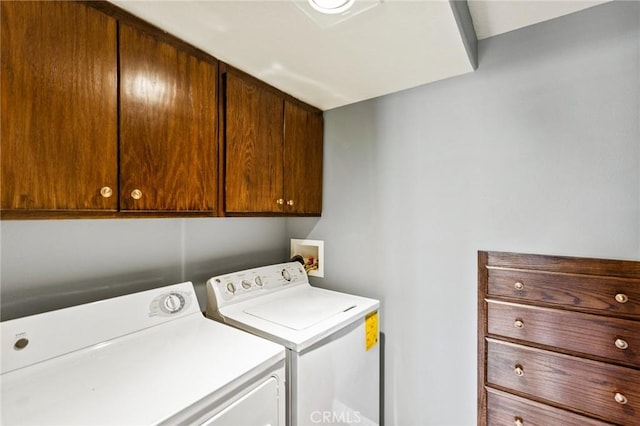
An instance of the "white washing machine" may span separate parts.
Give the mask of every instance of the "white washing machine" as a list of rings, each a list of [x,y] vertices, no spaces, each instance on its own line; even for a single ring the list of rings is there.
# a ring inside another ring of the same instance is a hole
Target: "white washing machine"
[[[179,284],[3,322],[1,326],[1,425],[116,425],[197,424],[224,426],[284,425],[286,420],[285,405],[285,349],[280,345],[207,319],[200,312],[192,283]]]
[[[296,261],[242,271],[212,278],[207,283],[207,316],[284,345],[287,350],[288,424],[292,426],[321,425],[375,425],[379,424],[380,384],[380,352],[378,324],[379,301],[372,299],[312,287],[301,264]]]

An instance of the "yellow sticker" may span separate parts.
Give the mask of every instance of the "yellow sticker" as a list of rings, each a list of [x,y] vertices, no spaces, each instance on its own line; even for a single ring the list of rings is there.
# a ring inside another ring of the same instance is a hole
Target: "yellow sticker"
[[[376,311],[369,314],[365,317],[365,346],[367,351],[376,345],[378,341],[378,312]]]

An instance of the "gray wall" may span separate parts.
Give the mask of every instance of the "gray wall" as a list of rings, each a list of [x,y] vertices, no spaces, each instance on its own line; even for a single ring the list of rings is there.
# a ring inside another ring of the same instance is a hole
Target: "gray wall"
[[[285,218],[205,218],[199,219],[65,220],[41,221],[0,221],[1,245],[1,286],[2,320],[5,320],[188,280],[194,282],[202,311],[206,306],[205,281],[214,275],[286,260],[290,252],[285,245]]]
[[[639,5],[636,1],[609,4],[479,42],[479,69],[474,73],[331,111],[325,113],[325,165],[324,211],[322,219],[297,219],[286,222],[290,238],[325,239],[325,279],[314,279],[314,284],[382,299],[382,330],[386,335],[386,425],[474,425],[476,420],[476,251],[482,249],[640,260],[640,208]]]

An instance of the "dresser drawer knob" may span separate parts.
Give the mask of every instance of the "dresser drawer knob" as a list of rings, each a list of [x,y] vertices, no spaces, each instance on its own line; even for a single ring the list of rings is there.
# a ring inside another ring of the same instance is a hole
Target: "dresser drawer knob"
[[[518,281],[514,283],[514,288],[519,291],[524,289],[524,284],[522,282]]]
[[[524,426],[524,422],[522,418],[518,417],[515,417],[514,422],[514,426]]]
[[[615,295],[615,300],[620,303],[625,303],[628,301],[628,297],[626,294],[620,293]]]
[[[524,371],[522,366],[518,365],[516,365],[514,371],[514,372],[517,376],[522,377],[524,375]]]
[[[616,339],[615,342],[615,346],[619,349],[620,349],[624,350],[628,348],[628,343],[623,339]]]
[[[514,323],[514,326],[519,329],[525,328],[524,327],[524,322],[521,320],[520,319],[516,319]]]
[[[618,403],[622,405],[627,404],[628,400],[627,399],[624,395],[620,393],[616,393],[614,396],[615,401]]]

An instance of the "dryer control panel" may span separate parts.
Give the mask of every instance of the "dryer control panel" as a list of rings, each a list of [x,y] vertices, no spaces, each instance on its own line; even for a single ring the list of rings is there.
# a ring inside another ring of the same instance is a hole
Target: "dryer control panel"
[[[232,273],[211,278],[206,283],[208,300],[207,307],[207,315],[224,306],[257,297],[262,297],[272,292],[276,292],[282,289],[298,285],[309,285],[308,278],[303,266],[298,262],[289,262],[280,264],[266,266]]]
[[[2,374],[37,363],[147,329],[182,317],[201,314],[192,282],[186,282],[111,298],[6,321],[0,322],[0,357],[2,361],[0,368]]]

